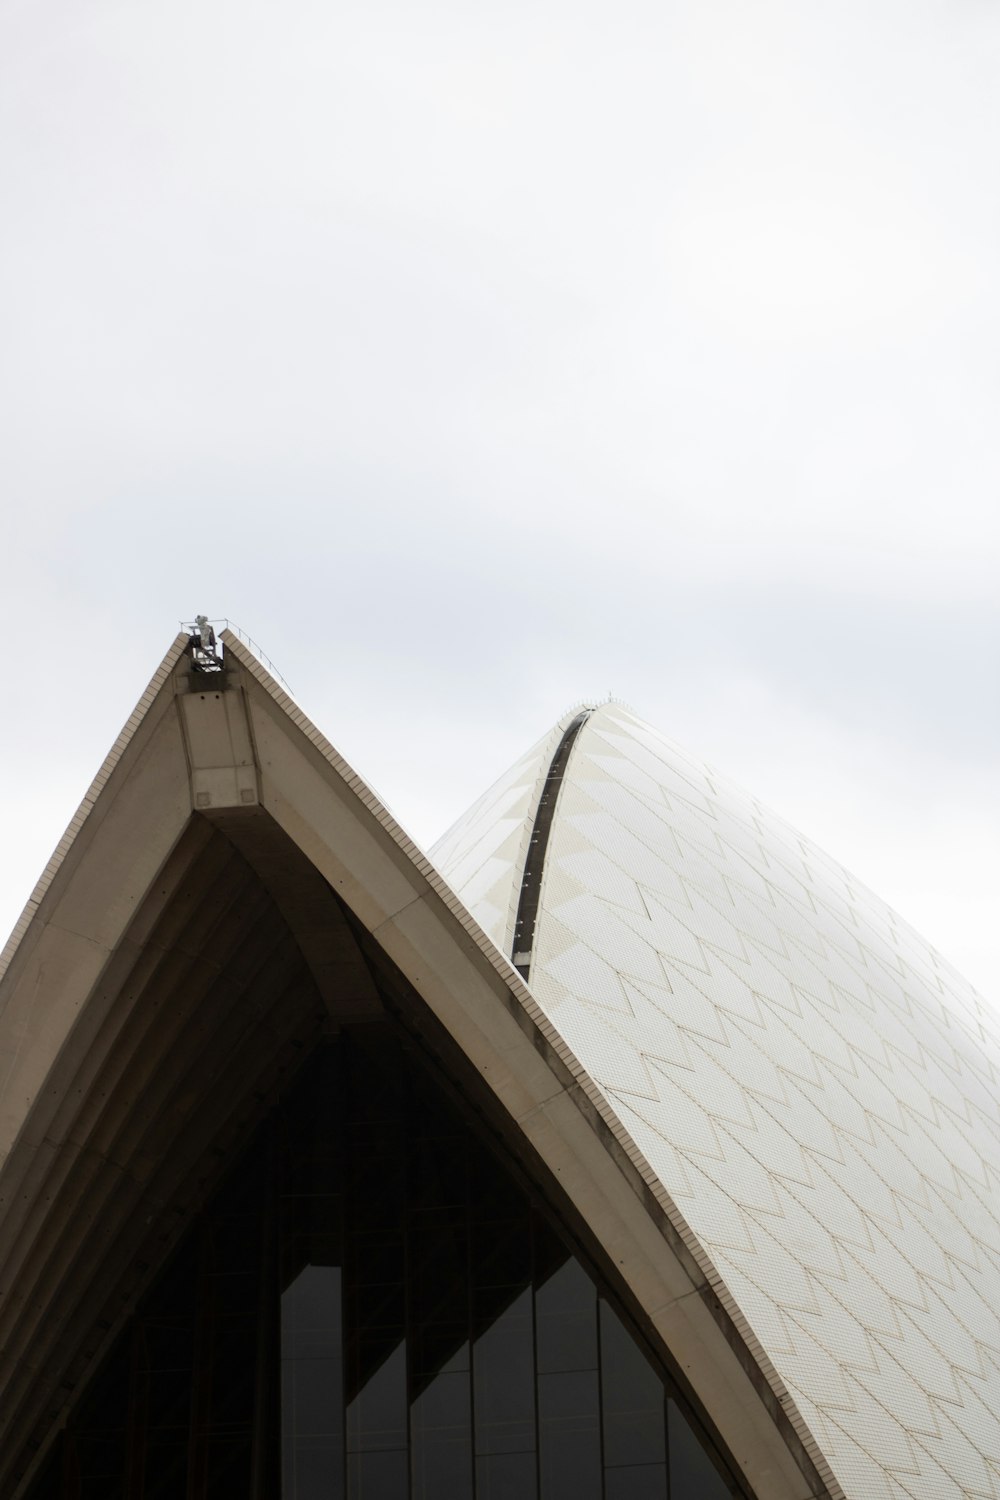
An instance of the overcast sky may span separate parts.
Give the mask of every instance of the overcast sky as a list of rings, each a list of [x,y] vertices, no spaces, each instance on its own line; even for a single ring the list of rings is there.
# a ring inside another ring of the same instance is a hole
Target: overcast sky
[[[0,926],[8,930],[90,779],[179,625],[198,611],[234,619],[263,645],[310,714],[425,845],[574,701],[612,694],[762,797],[875,888],[984,991],[1000,999],[1000,812],[997,565],[1000,558],[1000,10],[983,0],[680,0],[495,4],[198,0],[1,0],[0,22],[0,491],[7,654],[0,761],[4,802]]]

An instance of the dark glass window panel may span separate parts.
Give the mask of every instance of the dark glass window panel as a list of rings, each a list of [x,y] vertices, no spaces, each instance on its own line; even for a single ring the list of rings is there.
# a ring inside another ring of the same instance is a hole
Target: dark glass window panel
[[[606,1471],[605,1490],[605,1500],[667,1500],[667,1468],[665,1463],[649,1465],[638,1465],[616,1468],[610,1468]]]
[[[371,1452],[385,1450],[405,1449],[407,1445],[407,1407],[406,1346],[404,1340],[376,1363],[374,1359],[364,1362],[373,1365],[370,1373],[347,1408],[347,1445],[349,1453]]]
[[[256,1317],[216,1319],[213,1325],[210,1391],[207,1409],[199,1413],[198,1424],[207,1431],[241,1428],[252,1430],[254,1419],[258,1338]]]
[[[93,1475],[81,1470],[77,1487],[70,1491],[74,1500],[124,1500],[125,1492],[122,1479],[118,1476],[112,1478],[101,1475]]]
[[[562,1240],[561,1240],[537,1211],[532,1213],[532,1228],[534,1271],[534,1281],[536,1286],[541,1286],[570,1258],[570,1254]]]
[[[354,1453],[348,1455],[347,1472],[348,1484],[347,1488],[348,1500],[409,1500],[409,1453],[406,1447],[391,1451]]]
[[[739,1492],[723,1478],[677,1403],[671,1397],[668,1401],[668,1445],[671,1500],[728,1500]]]
[[[418,1392],[443,1369],[453,1370],[462,1367],[468,1370],[468,1321],[458,1323],[429,1323],[410,1327],[411,1371],[414,1390]]]
[[[206,1484],[206,1494],[214,1500],[214,1496],[245,1496],[250,1494],[252,1467],[252,1435],[248,1432],[232,1436],[218,1436],[210,1439],[207,1446]]]
[[[539,1372],[597,1369],[598,1360],[597,1329],[597,1293],[594,1284],[577,1261],[568,1260],[536,1289],[535,1304],[537,1324],[537,1355]]]
[[[147,1300],[146,1306],[159,1318],[168,1319],[192,1320],[197,1298],[198,1250],[197,1235],[188,1235],[168,1261]]]
[[[405,1247],[402,1232],[386,1231],[375,1234],[350,1234],[346,1267],[345,1332],[346,1400],[348,1404],[348,1428],[353,1422],[358,1432],[366,1430],[368,1408],[380,1401],[384,1406],[391,1390],[398,1413],[388,1425],[395,1434],[383,1446],[405,1446],[405,1353],[406,1312],[405,1301]],[[352,1224],[354,1217],[349,1199],[347,1216]],[[371,1381],[373,1388],[364,1394]],[[354,1412],[355,1400],[361,1403]]]
[[[494,1221],[477,1225],[473,1237],[473,1261],[477,1287],[524,1287],[531,1279],[533,1263],[530,1221],[523,1216],[517,1219],[498,1222]]]
[[[191,1424],[192,1388],[192,1376],[188,1371],[173,1372],[157,1372],[149,1378],[146,1408],[146,1428],[150,1438],[157,1433],[168,1433],[181,1434],[185,1439]]]
[[[186,1434],[190,1424],[194,1350],[193,1324],[163,1325],[143,1325],[139,1348],[139,1389],[144,1393],[147,1431],[151,1433],[162,1430],[180,1430]]]
[[[530,1288],[526,1288],[476,1338],[473,1354],[475,1427],[476,1450],[478,1454],[533,1451],[535,1444],[535,1400],[532,1298]]]
[[[120,1483],[124,1480],[124,1448],[121,1431],[113,1430],[102,1432],[92,1430],[77,1434],[75,1447],[78,1471],[83,1481],[106,1479],[113,1488],[113,1481]]]
[[[257,1219],[262,1212],[260,1142],[259,1136],[244,1153],[231,1165],[217,1190],[213,1210],[213,1221],[218,1222],[232,1218]]]
[[[115,1355],[107,1359],[85,1394],[76,1414],[77,1430],[97,1429],[105,1432],[125,1429],[129,1419],[131,1330],[127,1330]]]
[[[341,1436],[327,1438],[299,1433],[292,1448],[282,1447],[282,1500],[339,1500],[344,1493],[343,1476],[344,1450]]]
[[[405,1174],[398,1144],[393,1143],[384,1153],[361,1153],[352,1159],[347,1195],[349,1221],[355,1229],[367,1228],[372,1230],[399,1226],[403,1222],[405,1195]],[[372,1183],[378,1183],[378,1191],[372,1191]]]
[[[455,1227],[421,1227],[410,1236],[410,1283],[412,1315],[416,1322],[465,1322],[468,1317],[468,1238],[463,1224]]]
[[[436,1500],[444,1495],[450,1500],[472,1500],[472,1478],[471,1393],[467,1350],[459,1353],[453,1362],[463,1368],[444,1370],[424,1385],[411,1403],[410,1418],[412,1461],[413,1500]]]
[[[449,1209],[456,1210],[451,1218],[464,1217],[468,1198],[467,1179],[468,1162],[466,1142],[451,1135],[431,1136],[418,1139],[414,1155],[411,1183],[412,1211],[417,1218],[447,1218]]]
[[[404,1240],[401,1232],[385,1232],[354,1235],[352,1242],[354,1260],[353,1277],[355,1285],[362,1286],[390,1284],[397,1287],[402,1281],[404,1266]]]
[[[450,1227],[430,1227],[422,1221],[410,1236],[409,1288],[413,1370],[420,1388],[466,1345],[469,1332],[468,1241],[465,1225]]]
[[[596,1369],[564,1371],[538,1374],[538,1435],[541,1500],[601,1500],[602,1488],[598,1375]]]
[[[282,1494],[285,1500],[336,1500],[343,1494],[344,1435],[343,1430],[343,1360],[341,1314],[341,1271],[339,1266],[306,1265],[281,1297],[281,1422]]]
[[[256,1276],[245,1274],[214,1275],[207,1280],[206,1295],[211,1299],[216,1316],[224,1318],[255,1314],[259,1297],[259,1286]]]
[[[518,1186],[393,1038],[373,1027],[329,1046],[310,1063],[161,1273],[105,1367],[69,1420],[62,1458],[41,1475],[30,1500],[118,1500],[208,1500],[212,1496],[282,1495],[285,1500],[415,1500],[471,1500],[473,1474],[477,1500],[675,1500],[720,1500],[730,1492],[695,1429],[672,1403],[668,1463],[664,1466],[664,1383],[579,1263]]]
[[[142,1492],[143,1500],[187,1500],[188,1488],[188,1452],[187,1431],[174,1434],[150,1434],[145,1445],[144,1482]]]
[[[148,1371],[163,1371],[190,1370],[194,1355],[194,1320],[189,1317],[166,1321],[156,1318],[144,1318],[141,1323],[140,1346],[143,1365]]]
[[[476,1500],[536,1500],[538,1492],[537,1479],[537,1459],[534,1450],[521,1453],[502,1453],[479,1456],[476,1460]]]
[[[206,1241],[206,1269],[211,1276],[249,1275],[253,1276],[256,1272],[259,1257],[257,1239],[259,1232],[259,1216],[226,1216],[213,1220]]]
[[[315,1249],[316,1242],[325,1234],[339,1247],[343,1212],[343,1198],[341,1194],[329,1192],[283,1194],[281,1198],[282,1236],[284,1243],[290,1243],[298,1238]],[[320,1181],[325,1182],[328,1169],[324,1164]],[[331,1262],[340,1257],[330,1257]]]
[[[346,1240],[348,1290],[362,1303],[370,1296],[377,1301],[383,1297],[386,1288],[398,1288],[405,1280],[406,1250],[402,1224],[398,1226],[383,1226],[360,1233],[351,1231]],[[351,1212],[352,1227],[355,1218]]]
[[[359,1375],[354,1388],[364,1383],[372,1369],[371,1358],[380,1363],[385,1354],[400,1340],[405,1327],[405,1286],[401,1283],[394,1285],[389,1283],[366,1287],[354,1286],[349,1292],[347,1300],[348,1320],[351,1342],[359,1346],[358,1359]]]
[[[339,1266],[307,1264],[291,1284],[283,1291],[281,1299],[281,1353],[283,1378],[297,1362],[340,1360],[341,1342],[341,1271]]]
[[[666,1457],[665,1409],[663,1383],[636,1342],[607,1303],[602,1298],[600,1309],[602,1407],[605,1461],[606,1466],[664,1464]]]
[[[527,1211],[527,1206],[523,1192],[513,1178],[497,1169],[487,1172],[480,1171],[475,1167],[469,1172],[468,1183],[470,1212],[475,1221],[485,1223],[523,1219]]]

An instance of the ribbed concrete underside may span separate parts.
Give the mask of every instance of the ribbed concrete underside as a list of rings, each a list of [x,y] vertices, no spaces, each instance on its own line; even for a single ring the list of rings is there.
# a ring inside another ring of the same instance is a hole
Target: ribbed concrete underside
[[[25,1172],[10,1190],[18,1195],[2,1219],[0,1250],[18,1290],[2,1307],[0,1347],[17,1353],[0,1410],[0,1493],[9,1495],[146,1282],[279,1082],[297,1067],[329,1016],[296,939],[258,875],[225,836],[200,819],[192,823],[133,924],[137,939],[103,977],[100,1003],[88,1007],[48,1082],[47,1150],[21,1153]],[[357,948],[331,897],[348,967],[358,961]]]

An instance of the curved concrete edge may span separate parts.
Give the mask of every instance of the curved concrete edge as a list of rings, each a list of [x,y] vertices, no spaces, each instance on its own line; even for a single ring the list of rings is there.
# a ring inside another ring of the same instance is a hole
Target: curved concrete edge
[[[0,982],[2,982],[15,953],[19,950],[45,897],[96,804],[100,795],[146,717],[149,710],[186,649],[189,638],[186,633],[180,631],[168,649],[100,767],[33,889],[0,955]]]

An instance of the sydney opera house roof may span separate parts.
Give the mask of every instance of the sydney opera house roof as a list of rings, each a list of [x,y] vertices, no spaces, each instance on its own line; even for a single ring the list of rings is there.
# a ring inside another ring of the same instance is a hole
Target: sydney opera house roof
[[[1000,1034],[997,1013],[884,904],[780,819],[613,703],[573,711],[511,769],[425,857],[240,641],[227,634],[218,669],[199,670],[186,635],[178,637],[109,756],[16,929],[0,971],[0,1493],[29,1497],[48,1450],[211,1184],[208,1157],[226,1158],[318,1038],[391,1010],[542,1195],[725,1454],[726,1490],[763,1500],[944,1500],[1000,1496]]]
[[[852,1496],[995,1494],[1000,1488],[997,1411],[1000,1400],[1000,1128],[997,1015],[927,944],[845,871],[770,812],[613,704],[572,717],[489,792],[432,851],[442,872],[499,947],[528,963],[531,993],[600,1090],[666,1195],[682,1233],[774,1382],[789,1397],[844,1488]],[[537,858],[540,890],[533,930],[516,933],[523,872]],[[543,854],[530,842],[542,793],[555,803]],[[558,784],[544,785],[553,757],[573,737]]]

